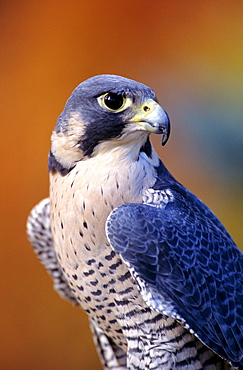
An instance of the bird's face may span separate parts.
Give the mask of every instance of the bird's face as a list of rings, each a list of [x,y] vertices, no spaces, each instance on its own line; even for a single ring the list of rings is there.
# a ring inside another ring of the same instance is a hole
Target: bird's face
[[[120,147],[125,146],[129,149],[139,151],[146,141],[150,133],[163,134],[162,145],[166,143],[169,137],[170,129],[169,119],[166,113],[157,102],[156,97],[152,89],[140,83],[123,77],[112,75],[101,75],[88,79],[82,83],[76,88],[67,102],[63,112],[58,119],[56,127],[52,135],[52,143],[51,152],[54,156],[56,161],[60,163],[62,167],[68,169],[74,166],[76,162],[96,155],[102,150],[108,151],[115,147]]]

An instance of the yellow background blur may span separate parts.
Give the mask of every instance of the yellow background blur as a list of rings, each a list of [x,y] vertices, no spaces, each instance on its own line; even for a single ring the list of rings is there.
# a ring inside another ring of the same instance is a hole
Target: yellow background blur
[[[159,136],[152,138],[157,150],[174,176],[207,203],[222,221],[241,247],[243,236],[242,195],[243,173],[242,169],[243,151],[243,93],[242,89],[243,65],[242,25],[243,1],[178,1],[108,0],[26,1],[2,0],[0,6],[1,53],[0,57],[1,153],[1,239],[0,261],[1,265],[0,342],[0,368],[5,370],[20,369],[28,370],[51,369],[101,369],[93,344],[86,315],[80,310],[61,300],[52,288],[52,282],[36,258],[26,238],[25,223],[29,211],[40,199],[48,195],[47,155],[49,148],[49,138],[57,118],[72,90],[83,80],[93,75],[105,73],[119,74],[140,81],[154,88],[161,104],[169,114],[172,124],[172,135],[166,147],[161,149]]]

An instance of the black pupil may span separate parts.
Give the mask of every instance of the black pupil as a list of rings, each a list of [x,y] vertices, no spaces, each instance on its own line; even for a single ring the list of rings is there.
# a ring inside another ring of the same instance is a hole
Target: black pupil
[[[122,107],[123,103],[124,100],[123,95],[121,95],[113,93],[109,93],[105,96],[104,100],[105,104],[108,108],[113,110],[117,110]]]

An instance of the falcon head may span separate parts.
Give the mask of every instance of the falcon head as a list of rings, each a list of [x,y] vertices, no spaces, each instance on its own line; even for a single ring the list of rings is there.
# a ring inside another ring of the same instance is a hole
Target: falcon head
[[[52,135],[52,141],[51,150],[49,156],[49,170],[56,169],[64,173],[75,166],[76,162],[89,158],[106,151],[110,151],[114,148],[126,148],[125,153],[129,150],[134,153],[134,157],[138,156],[142,148],[147,145],[149,133],[162,134],[162,145],[165,145],[169,137],[170,131],[170,122],[167,114],[158,103],[154,91],[145,85],[126,78],[114,75],[100,75],[91,78],[81,83],[73,92],[65,105],[64,110],[59,117],[55,128]]]

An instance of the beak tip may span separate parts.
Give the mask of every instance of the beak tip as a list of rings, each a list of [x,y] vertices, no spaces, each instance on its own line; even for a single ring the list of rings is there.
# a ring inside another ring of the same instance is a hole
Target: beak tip
[[[170,136],[170,120],[168,115],[164,110],[164,112],[166,116],[166,121],[163,131],[162,136],[163,134],[162,139],[162,146],[164,146],[167,142]]]

